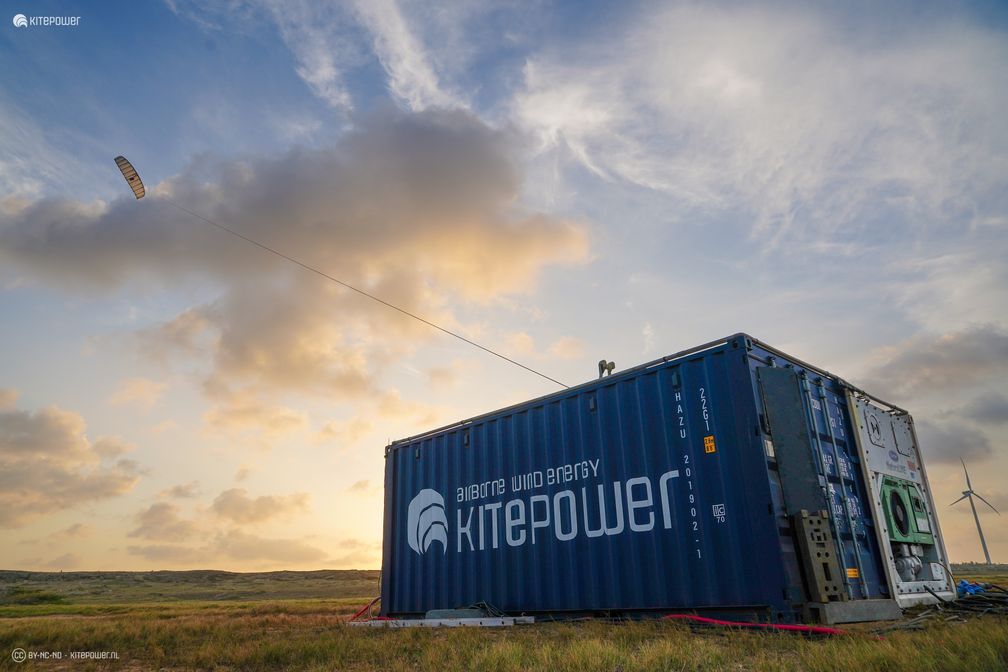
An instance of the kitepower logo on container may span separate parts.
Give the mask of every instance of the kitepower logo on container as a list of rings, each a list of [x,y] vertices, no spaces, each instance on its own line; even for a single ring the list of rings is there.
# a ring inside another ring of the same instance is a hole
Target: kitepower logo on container
[[[422,489],[411,501],[408,508],[407,521],[407,540],[411,549],[422,556],[433,542],[437,541],[441,543],[443,555],[446,551],[448,542],[447,531],[447,521],[444,498],[440,493],[432,489]]]
[[[37,27],[75,27],[80,25],[81,16],[27,16],[23,14],[15,14],[12,20],[14,26],[18,28]]]

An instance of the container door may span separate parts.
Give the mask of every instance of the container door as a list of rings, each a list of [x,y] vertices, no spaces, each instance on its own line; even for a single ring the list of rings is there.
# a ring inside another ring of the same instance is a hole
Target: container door
[[[947,557],[912,420],[908,414],[886,409],[848,390],[847,397],[866,483],[870,490],[879,544],[885,559],[886,570],[894,596],[901,607],[937,601],[926,589],[950,599],[954,598],[954,586],[946,569]]]
[[[834,578],[832,584],[842,584],[842,595],[830,590],[831,599],[850,600],[889,598],[888,580],[880,566],[882,562],[873,530],[872,516],[862,509],[867,493],[854,457],[856,449],[850,440],[850,425],[846,417],[846,399],[830,380],[819,377],[812,378],[805,372],[784,367],[757,367],[756,371],[759,379],[783,495],[785,512],[793,529],[792,533],[799,540],[806,536],[807,524],[816,522],[800,515],[804,510],[813,515],[826,510],[826,522],[837,563],[826,573]],[[805,571],[806,591],[811,602],[822,602],[823,591],[809,588],[810,571],[828,551],[814,549],[811,558],[804,553],[799,555]]]

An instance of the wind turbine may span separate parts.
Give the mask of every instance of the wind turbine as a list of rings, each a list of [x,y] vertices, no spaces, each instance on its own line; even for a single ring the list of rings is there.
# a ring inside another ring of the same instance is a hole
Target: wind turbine
[[[965,499],[969,499],[970,504],[985,557],[988,565],[992,564],[991,559],[980,523],[978,515],[973,499],[974,496],[979,499],[1000,515],[996,508],[980,495],[973,491],[969,476],[968,471],[964,462],[961,457],[967,485],[967,490],[963,491],[962,496],[950,505],[951,506]]]

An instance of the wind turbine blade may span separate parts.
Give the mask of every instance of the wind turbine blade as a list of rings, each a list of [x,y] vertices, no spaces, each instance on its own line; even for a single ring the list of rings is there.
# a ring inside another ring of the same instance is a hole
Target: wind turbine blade
[[[977,493],[973,493],[974,495],[975,496],[986,504],[993,510],[1000,515],[1000,512],[991,504],[985,499]]]
[[[963,467],[967,484],[967,489],[972,491],[972,488],[967,468],[964,461],[962,457],[960,459]]]
[[[968,496],[969,495],[964,495],[949,505],[950,506],[952,506],[957,503],[967,498]]]

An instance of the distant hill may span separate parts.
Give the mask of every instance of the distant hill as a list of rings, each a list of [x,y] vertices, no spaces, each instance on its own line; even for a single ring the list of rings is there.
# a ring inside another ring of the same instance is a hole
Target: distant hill
[[[263,572],[243,573],[212,570],[130,572],[39,572],[0,570],[0,604],[30,604],[47,602],[92,603],[188,601],[213,601],[372,597],[378,594],[379,570],[331,570]]]
[[[984,575],[1004,575],[1008,574],[1008,564],[999,564],[997,563],[989,565],[985,563],[974,563],[954,563],[950,566],[952,571],[956,576],[965,575],[973,576]]]

